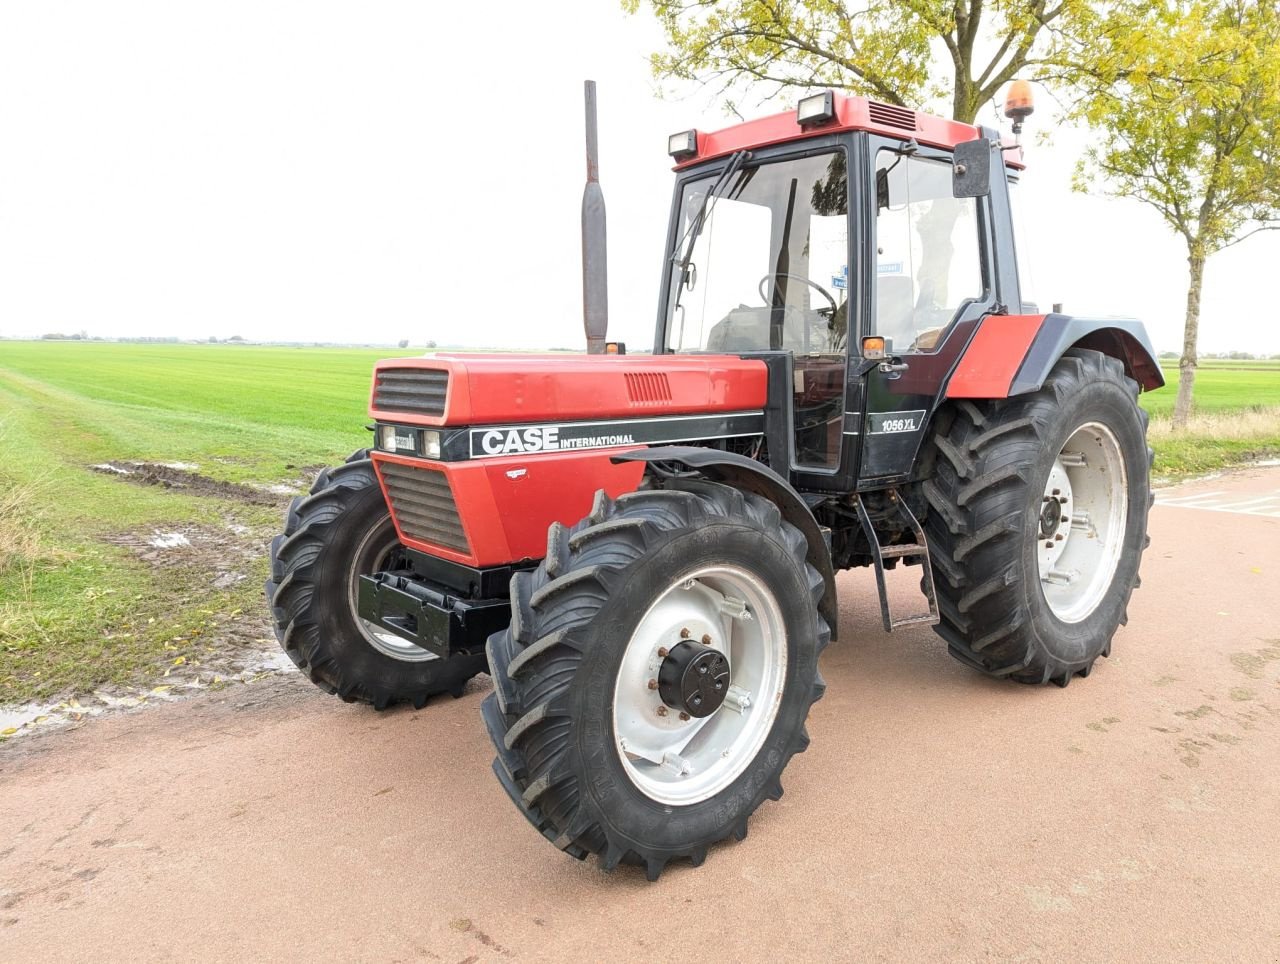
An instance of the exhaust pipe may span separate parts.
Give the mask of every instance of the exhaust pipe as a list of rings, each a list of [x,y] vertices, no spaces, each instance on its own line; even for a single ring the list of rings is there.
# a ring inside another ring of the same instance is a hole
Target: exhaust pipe
[[[588,354],[604,354],[608,319],[606,221],[604,197],[599,181],[599,169],[597,132],[596,83],[587,79],[584,83],[586,122],[586,145],[587,179],[583,194],[581,215],[583,274],[583,307],[584,325]]]

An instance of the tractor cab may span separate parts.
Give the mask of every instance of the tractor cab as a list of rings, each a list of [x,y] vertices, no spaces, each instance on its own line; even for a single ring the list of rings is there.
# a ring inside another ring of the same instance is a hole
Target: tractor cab
[[[792,452],[770,454],[770,465],[803,488],[844,491],[906,478],[917,455],[925,420],[954,362],[982,316],[1021,302],[1011,236],[1003,146],[994,132],[828,91],[802,101],[798,109],[706,135],[692,130],[670,138],[678,173],[655,352],[761,355],[789,390],[785,402]],[[958,144],[978,162],[956,162]]]

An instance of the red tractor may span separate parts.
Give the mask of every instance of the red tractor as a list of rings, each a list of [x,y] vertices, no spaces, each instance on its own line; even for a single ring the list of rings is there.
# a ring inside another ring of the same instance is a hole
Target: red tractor
[[[825,690],[817,663],[837,631],[837,570],[874,566],[885,630],[928,622],[959,660],[983,673],[1023,683],[1066,685],[1108,653],[1134,587],[1146,538],[1151,457],[1138,392],[1163,384],[1148,337],[1139,322],[1045,314],[1023,299],[1010,210],[1022,154],[995,131],[825,91],[789,111],[713,132],[689,131],[669,139],[676,179],[652,353],[603,347],[603,209],[593,177],[584,204],[589,354],[447,354],[379,362],[371,389],[374,447],[319,475],[309,496],[290,505],[266,589],[282,646],[311,681],[347,701],[420,706],[487,670],[494,685],[481,710],[498,755],[493,770],[516,806],[547,839],[571,856],[642,865],[652,880],[674,858],[701,863],[712,843],[746,834],[748,818],[765,799],[778,799],[787,761],[807,746],[806,715]],[[892,613],[883,572],[900,564],[921,567],[922,613],[900,617]]]

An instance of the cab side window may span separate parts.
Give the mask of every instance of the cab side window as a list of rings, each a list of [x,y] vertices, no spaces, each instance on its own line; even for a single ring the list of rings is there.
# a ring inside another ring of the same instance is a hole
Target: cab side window
[[[984,293],[976,199],[953,197],[951,165],[945,161],[881,150],[876,159],[876,252],[873,332],[891,339],[894,353],[927,352],[935,350],[943,334],[968,303],[981,298]]]

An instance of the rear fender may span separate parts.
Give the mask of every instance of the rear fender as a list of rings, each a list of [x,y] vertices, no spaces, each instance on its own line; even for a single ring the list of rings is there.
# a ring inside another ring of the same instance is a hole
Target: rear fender
[[[784,520],[800,530],[808,544],[807,558],[822,577],[825,589],[818,610],[829,626],[834,641],[838,630],[838,613],[834,574],[829,547],[821,527],[800,495],[785,479],[763,464],[738,454],[698,446],[664,446],[639,450],[613,456],[614,463],[633,461],[646,463],[646,473],[662,474],[653,463],[673,465],[703,478],[762,496],[777,505]]]
[[[1121,361],[1127,374],[1146,391],[1161,387],[1164,381],[1145,327],[1137,320],[1081,318],[1058,314],[1042,316],[991,315],[984,318],[949,379],[945,394],[947,398],[1002,398],[1038,391],[1053,367],[1069,348],[1084,348],[1100,351]]]

